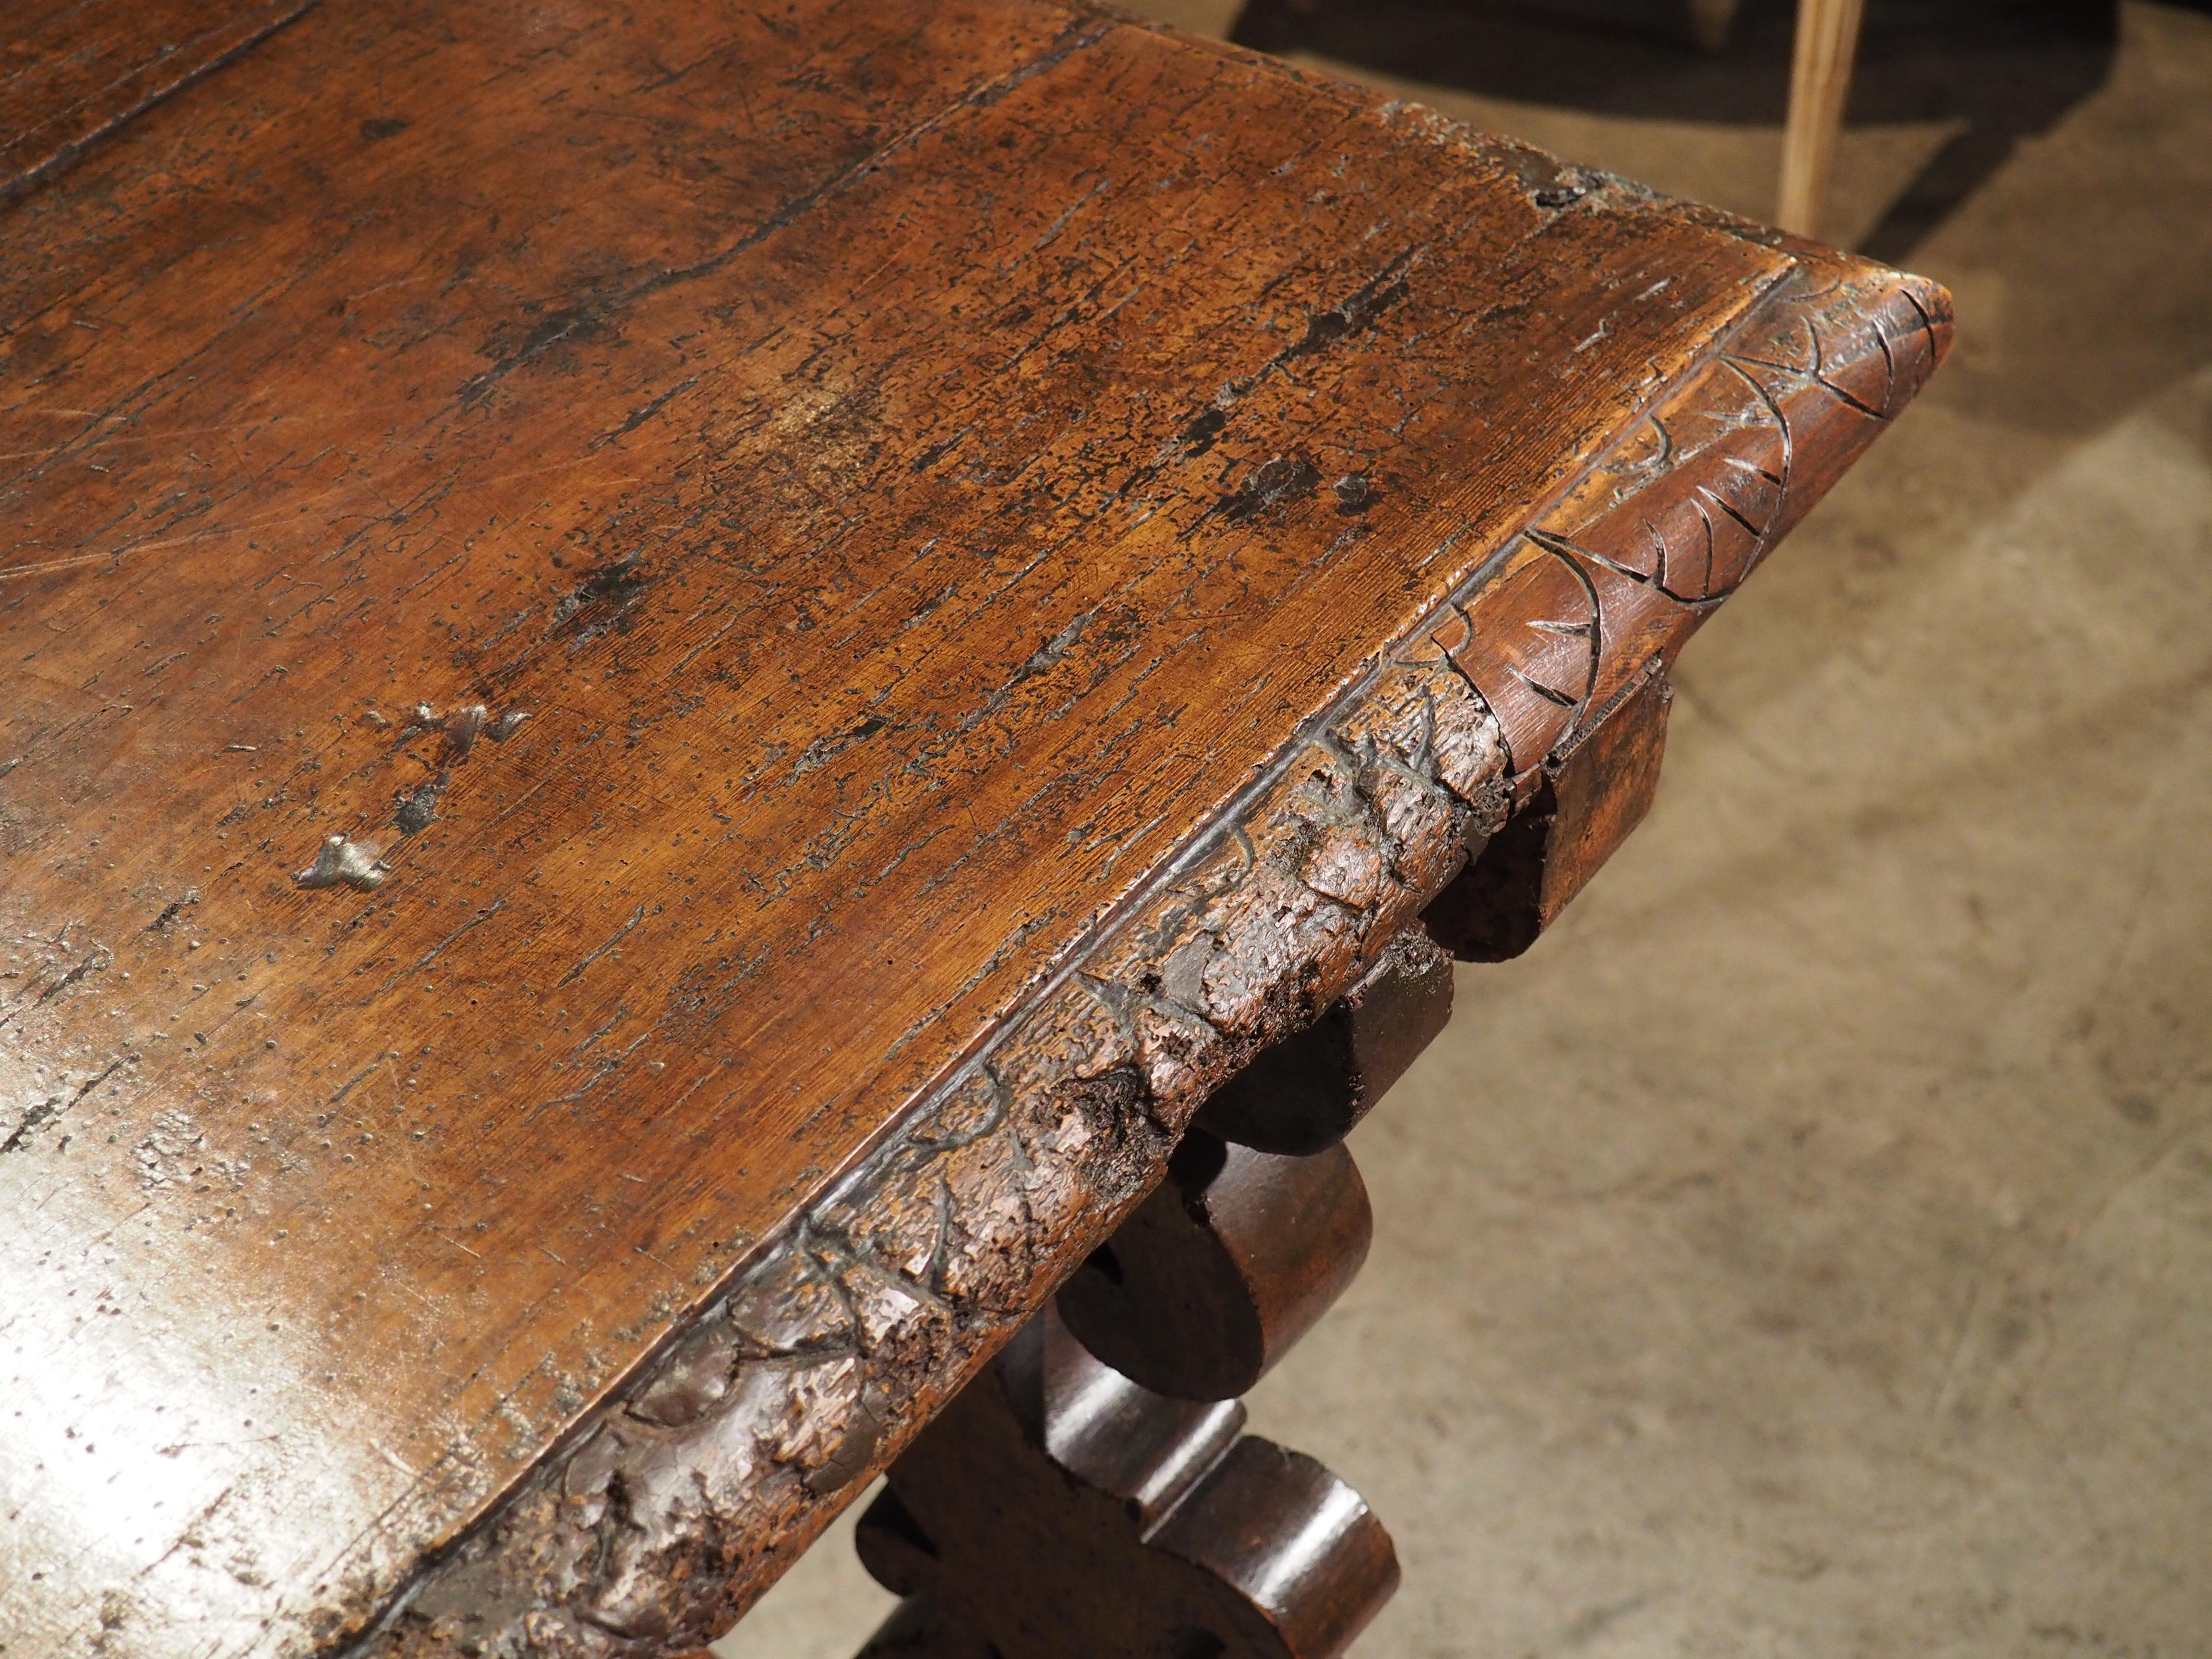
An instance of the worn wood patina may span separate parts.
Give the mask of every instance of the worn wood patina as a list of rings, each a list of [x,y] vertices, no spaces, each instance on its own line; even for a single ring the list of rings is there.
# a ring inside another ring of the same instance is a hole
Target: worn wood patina
[[[1634,817],[1577,793],[1581,739],[1648,690],[1688,635],[1917,391],[1948,337],[1942,292],[1268,62],[1091,10],[984,0],[639,9],[363,0],[304,11],[234,7],[191,73],[149,75],[54,116],[0,208],[0,1250],[10,1292],[0,1325],[0,1651],[12,1659],[682,1652],[725,1627],[1139,1202],[1210,1090],[1357,984],[1520,805],[1571,825],[1579,874]],[[65,31],[42,10],[6,21],[20,103]]]

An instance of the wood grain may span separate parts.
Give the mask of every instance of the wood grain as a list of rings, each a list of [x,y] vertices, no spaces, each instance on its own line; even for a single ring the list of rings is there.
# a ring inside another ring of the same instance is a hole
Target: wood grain
[[[1516,784],[1641,664],[1679,642],[1917,390],[1946,337],[1942,295],[1267,63],[1085,12],[981,3],[581,15],[495,0],[436,7],[320,8],[0,206],[0,447],[11,545],[0,554],[0,1243],[12,1288],[0,1613],[9,1656],[335,1652],[637,1655],[696,1645],[727,1622],[1145,1193],[1206,1091],[1343,992],[1502,818]]]
[[[1470,617],[1488,614],[1498,574],[1559,548],[1593,579],[1615,568],[1607,546],[1705,579],[1711,548],[1705,518],[1680,507],[1732,489],[1747,453],[1775,487],[1757,534],[1723,571],[1738,582],[1918,390],[1949,343],[1948,298],[1937,288],[1804,251],[1799,270],[1665,400],[1600,454],[1549,514],[1553,529],[1510,538],[1263,774],[1131,913],[934,1093],[599,1417],[573,1456],[544,1469],[413,1591],[370,1651],[393,1659],[477,1644],[488,1653],[641,1654],[728,1627],[837,1510],[837,1495],[888,1459],[1160,1178],[1175,1138],[1211,1091],[1273,1040],[1309,1024],[1361,976],[1507,817],[1516,788],[1543,763],[1516,770],[1504,727],[1468,678]],[[1599,680],[1616,690],[1640,673],[1654,641],[1676,651],[1713,605],[1633,574],[1597,590],[1626,616],[1598,619]],[[1521,737],[1571,743],[1581,723],[1572,710]],[[1595,526],[1588,550],[1561,543],[1566,531]]]
[[[52,170],[58,169],[163,99],[256,44],[307,10],[316,0],[12,0],[0,17],[0,199],[16,192]]]

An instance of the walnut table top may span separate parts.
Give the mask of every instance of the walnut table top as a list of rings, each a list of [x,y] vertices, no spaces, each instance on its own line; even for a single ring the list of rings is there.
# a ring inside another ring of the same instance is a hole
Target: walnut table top
[[[16,1659],[683,1651],[723,1628],[1142,1194],[1210,1086],[1334,998],[1498,825],[1546,757],[1685,637],[1917,390],[1948,337],[1942,292],[1262,59],[1094,11],[1013,0],[602,7],[495,0],[161,3],[13,12],[0,117],[0,1654]]]

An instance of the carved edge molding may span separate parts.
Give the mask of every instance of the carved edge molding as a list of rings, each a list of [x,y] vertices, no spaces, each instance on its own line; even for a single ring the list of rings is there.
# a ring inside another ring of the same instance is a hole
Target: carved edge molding
[[[1651,658],[1673,653],[1922,387],[1948,346],[1949,298],[1934,284],[1791,244],[1796,266],[1721,346],[1333,708],[1154,888],[750,1266],[708,1310],[350,1646],[349,1659],[630,1659],[690,1651],[726,1630],[854,1493],[1024,1322],[1162,1175],[1169,1151],[1207,1093],[1268,1042],[1316,1019],[1499,826],[1548,753],[1596,717]]]

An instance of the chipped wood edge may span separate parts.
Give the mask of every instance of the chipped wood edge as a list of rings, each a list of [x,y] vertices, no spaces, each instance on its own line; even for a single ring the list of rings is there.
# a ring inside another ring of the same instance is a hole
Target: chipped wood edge
[[[1207,1093],[1267,1043],[1318,1018],[1503,822],[1523,780],[1652,659],[1672,653],[1926,382],[1948,344],[1948,296],[1932,284],[1791,243],[1796,266],[1723,343],[1283,751],[1261,777],[978,1053],[963,1063],[779,1237],[447,1553],[404,1586],[364,1633],[325,1646],[354,1659],[632,1659],[692,1651],[728,1629],[860,1488],[1038,1308],[1162,1175],[1169,1151]],[[1700,216],[1771,246],[1771,232]]]

